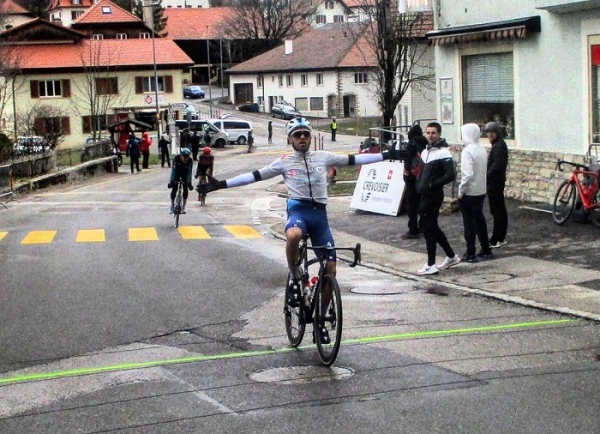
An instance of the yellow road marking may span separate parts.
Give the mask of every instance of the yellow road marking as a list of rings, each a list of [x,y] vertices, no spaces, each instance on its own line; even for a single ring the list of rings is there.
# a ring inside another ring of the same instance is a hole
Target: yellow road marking
[[[262,235],[255,230],[251,227],[246,225],[224,225],[225,229],[237,238],[262,238]]]
[[[21,244],[47,244],[52,242],[57,232],[58,231],[31,231],[21,242]]]
[[[199,226],[183,226],[178,228],[178,230],[181,235],[183,239],[210,239],[211,237],[203,227]]]
[[[155,228],[151,227],[147,227],[143,228],[128,228],[128,241],[158,241],[158,236]]]
[[[95,242],[105,242],[105,233],[104,229],[87,229],[85,230],[79,230],[76,239],[76,243]]]
[[[7,234],[7,232],[0,232],[0,240],[2,240]]]

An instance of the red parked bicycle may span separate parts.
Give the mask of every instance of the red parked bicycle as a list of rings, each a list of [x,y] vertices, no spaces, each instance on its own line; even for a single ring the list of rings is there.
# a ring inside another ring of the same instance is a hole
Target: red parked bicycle
[[[570,217],[577,204],[581,206],[595,227],[600,228],[600,205],[599,172],[591,169],[587,166],[569,161],[559,160],[556,165],[556,169],[562,172],[563,170],[562,166],[566,164],[574,167],[570,179],[564,181],[558,188],[554,199],[552,216],[555,223],[562,226]]]

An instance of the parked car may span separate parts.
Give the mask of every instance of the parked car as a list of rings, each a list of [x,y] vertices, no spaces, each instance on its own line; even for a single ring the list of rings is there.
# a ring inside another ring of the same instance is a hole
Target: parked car
[[[234,144],[245,145],[247,142],[248,133],[253,129],[252,123],[246,120],[227,118],[229,119],[209,119],[208,122],[228,135],[229,143]]]
[[[184,88],[183,93],[184,98],[193,98],[195,99],[199,98],[203,98],[205,97],[205,93],[201,87],[199,86],[188,86]]]
[[[192,120],[190,123],[190,131],[198,131],[202,136],[202,146],[204,146],[203,137],[204,133],[208,130],[211,137],[211,147],[219,148],[223,148],[229,142],[229,138],[227,134],[205,120]],[[188,128],[187,120],[175,120],[175,126],[181,130]]]
[[[279,103],[272,106],[271,111],[272,117],[278,117],[287,120],[302,116],[302,114],[292,105],[285,103]]]

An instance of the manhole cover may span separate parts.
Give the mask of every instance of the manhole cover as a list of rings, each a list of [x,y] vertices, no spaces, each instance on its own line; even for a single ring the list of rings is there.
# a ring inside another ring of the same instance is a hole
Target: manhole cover
[[[350,292],[359,294],[382,295],[391,295],[412,292],[420,285],[415,282],[406,282],[387,284],[380,282],[374,282],[370,283],[366,282],[350,289]]]
[[[329,381],[345,379],[354,375],[354,371],[350,368],[336,367],[312,366],[295,366],[293,367],[286,367],[269,369],[257,372],[250,375],[251,379],[258,382],[268,383],[291,384],[308,383]]]

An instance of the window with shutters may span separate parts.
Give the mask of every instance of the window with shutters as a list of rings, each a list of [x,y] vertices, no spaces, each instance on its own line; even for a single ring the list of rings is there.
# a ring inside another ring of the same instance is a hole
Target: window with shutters
[[[69,117],[42,117],[38,118],[35,118],[34,122],[35,130],[36,135],[47,136],[67,135],[70,134],[70,121]]]
[[[40,98],[53,97],[62,97],[62,80],[49,80],[47,81],[38,81],[38,94]]]
[[[590,134],[592,143],[600,144],[600,35],[598,36],[592,36],[590,39],[591,44],[590,49],[591,73],[591,92],[590,96],[591,110],[591,130]]]
[[[494,53],[463,56],[462,61],[462,85],[463,123],[477,123],[482,129],[486,122],[494,121],[503,126],[505,131],[505,139],[515,139],[514,120],[514,85],[513,52],[503,52],[501,53]]]
[[[143,91],[145,93],[150,92],[154,92],[157,90],[160,92],[164,91],[164,76],[156,76],[156,81],[154,76],[150,77],[142,77]],[[156,87],[156,82],[158,85],[158,90]]]

